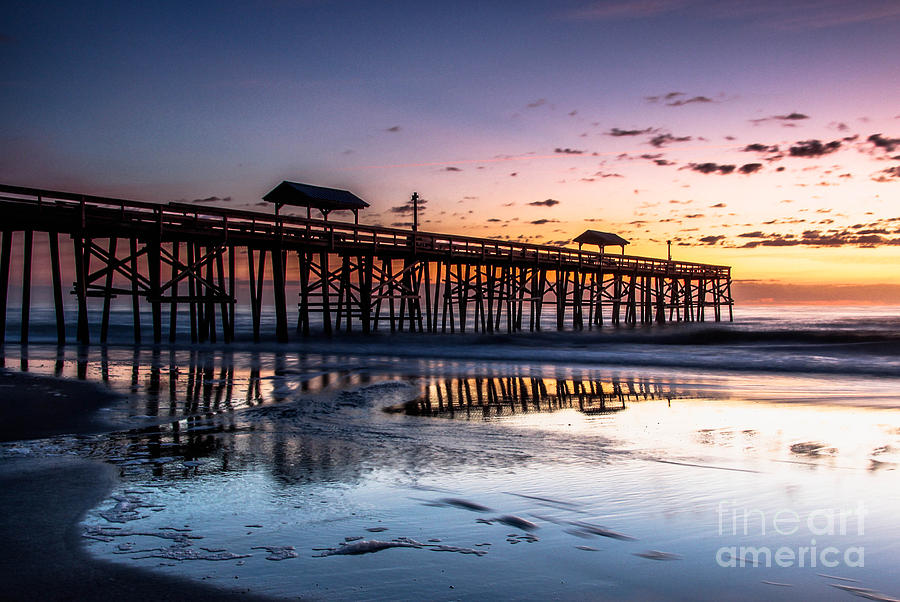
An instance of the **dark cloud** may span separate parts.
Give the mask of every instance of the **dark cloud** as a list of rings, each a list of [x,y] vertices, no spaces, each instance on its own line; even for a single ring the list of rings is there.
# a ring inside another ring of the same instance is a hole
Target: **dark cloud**
[[[515,177],[519,174],[516,172],[512,172],[508,175],[510,175],[510,177]]]
[[[452,166],[448,166],[443,169],[443,171],[452,172],[460,172],[463,170],[462,169]]]
[[[793,157],[814,158],[820,157],[836,151],[842,146],[842,141],[836,140],[830,142],[824,143],[816,139],[811,140],[800,141],[791,146],[788,153]]]
[[[896,148],[900,147],[900,138],[885,138],[880,133],[871,135],[867,138],[867,142],[871,143],[876,147],[884,149],[887,152],[893,152]]]
[[[675,91],[663,95],[651,96],[645,97],[648,102],[653,103],[657,103],[661,101],[666,102],[673,101],[681,97],[685,96],[685,93]]]
[[[542,106],[546,104],[547,103],[546,99],[542,98],[527,104],[526,107],[529,108],[537,108]]]
[[[689,163],[687,167],[691,170],[706,174],[717,173],[721,175],[726,175],[732,173],[736,167],[735,165],[724,165],[709,162],[705,163]]]
[[[663,158],[665,156],[661,153],[653,154],[648,153],[640,155],[640,158],[649,160],[656,164],[656,165],[663,166],[675,165],[676,163]]]
[[[767,235],[760,231],[754,231],[750,232],[743,233],[738,235],[738,237],[745,238],[763,238]]]
[[[674,142],[684,142],[692,140],[692,136],[677,137],[667,133],[652,137],[648,143],[657,148],[660,148]]]
[[[528,205],[533,206],[542,206],[551,207],[559,204],[561,202],[555,199],[549,198],[542,201],[536,201],[528,203]]]
[[[617,137],[632,136],[636,136],[651,133],[655,131],[654,128],[637,129],[627,130],[613,127],[609,132],[606,132],[606,135]]]
[[[801,120],[810,119],[807,115],[796,112],[791,113],[786,115],[779,115],[773,116],[773,119],[780,120]]]
[[[753,248],[761,246],[775,247],[794,246],[833,247],[850,246],[859,247],[896,246],[900,245],[900,237],[885,236],[890,232],[884,228],[855,231],[848,229],[832,229],[827,231],[815,230],[806,230],[801,235],[773,233],[751,232],[739,236],[747,238],[755,238],[760,239],[745,243],[742,248]]]
[[[700,242],[709,245],[713,245],[720,241],[726,237],[723,235],[709,235],[711,236],[706,236],[699,239]]]
[[[685,219],[697,219],[705,217],[705,215],[701,213],[697,213],[693,214],[688,214],[681,216]]]
[[[197,204],[205,203],[226,202],[231,202],[233,198],[229,196],[227,197],[210,196],[210,197],[199,199],[194,199],[187,202]]]
[[[396,125],[386,129],[387,132],[395,133],[400,131],[401,129],[400,125]]]
[[[697,96],[685,99],[680,99],[666,104],[673,107],[683,106],[688,104],[701,103],[709,103],[716,102],[711,99],[705,96]]]
[[[530,224],[537,225],[543,225],[549,223],[554,223],[558,222],[558,220],[548,219],[540,219],[532,221],[531,220]]]
[[[674,107],[683,106],[688,104],[701,103],[709,103],[716,102],[705,96],[699,96],[687,97],[686,93],[678,92],[670,92],[664,95],[661,95],[645,97],[648,102],[655,104],[660,102],[668,106]]]
[[[554,149],[554,152],[558,154],[579,155],[583,154],[587,151],[577,149],[567,148],[560,148],[558,147]]]
[[[754,143],[746,146],[741,150],[744,152],[750,152],[773,153],[779,151],[779,147],[776,145],[771,146],[758,143]]]
[[[595,177],[605,178],[618,177],[625,177],[621,174],[613,172],[608,172],[598,171],[592,175]]]
[[[738,170],[740,173],[749,175],[760,171],[762,167],[762,163],[749,163],[741,166]]]
[[[413,222],[393,222],[392,224],[391,222],[391,227],[399,228],[403,228],[407,227],[410,228],[414,225]]]
[[[798,112],[793,112],[783,115],[775,115],[768,117],[749,120],[756,125],[769,121],[773,121],[792,122],[802,120],[809,119],[809,116]],[[791,122],[789,125],[793,125]]]
[[[412,201],[411,199],[402,205],[391,207],[389,211],[396,214],[412,214],[414,209]],[[418,208],[419,214],[423,212],[428,202],[426,199],[420,198],[418,200]]]
[[[500,222],[503,220],[496,218],[491,218],[487,219],[487,222]]]
[[[710,206],[710,208],[724,208],[728,206],[724,203],[720,203],[722,202]]]
[[[900,165],[884,169],[871,178],[874,181],[884,183],[895,181],[900,178]]]

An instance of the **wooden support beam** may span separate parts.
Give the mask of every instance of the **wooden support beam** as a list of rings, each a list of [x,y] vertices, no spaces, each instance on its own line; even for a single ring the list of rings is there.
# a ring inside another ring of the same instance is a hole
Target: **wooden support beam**
[[[198,317],[196,295],[197,297],[196,280],[193,269],[188,277],[188,289],[189,295],[192,299],[189,303],[190,334],[192,343],[198,343]],[[194,265],[194,243],[188,241],[186,244],[187,261],[188,265]]]
[[[236,267],[235,246],[230,244],[227,248],[228,250],[228,285],[229,307],[229,340],[234,340],[235,333],[236,277]]]
[[[231,313],[230,304],[224,297],[220,304],[220,315],[223,335],[223,339],[226,344],[231,342],[231,336],[230,315]],[[217,287],[222,294],[227,294],[227,283],[222,250],[216,254]],[[282,263],[283,266],[283,259],[281,259]]]
[[[139,345],[141,341],[141,325],[139,295],[139,284],[137,276],[138,272],[138,259],[137,240],[133,235],[129,241],[129,247],[131,262],[131,282],[132,300],[133,330],[134,342]]]
[[[150,283],[149,293],[151,305],[153,329],[153,339],[155,344],[161,343],[162,337],[162,323],[161,304],[159,300],[161,284],[161,272],[160,241],[156,239],[147,242],[148,250],[147,258],[148,266],[148,272]]]
[[[309,307],[310,285],[311,255],[304,251],[298,253],[300,297],[298,316],[298,332],[307,337],[310,336],[310,322]]]
[[[57,333],[57,341],[58,345],[64,345],[66,340],[65,323],[60,265],[58,232],[49,232],[49,244],[51,267],[51,276],[52,280]],[[0,330],[0,344],[2,344],[2,330]],[[5,299],[5,290],[3,295]]]
[[[100,343],[105,344],[108,339],[112,293],[114,270],[110,268],[106,274],[101,322]],[[117,237],[114,236],[109,238],[108,253],[107,255],[110,266],[116,259]]]
[[[7,315],[7,301],[9,278],[11,255],[12,232],[7,230],[2,232],[2,246],[0,246],[0,347],[5,340]]]
[[[359,256],[360,300],[361,310],[362,330],[364,334],[370,334],[372,325],[371,326],[372,295],[374,256]]]
[[[198,253],[198,258],[205,258],[206,275],[204,279],[198,281],[202,288],[205,301],[203,312],[203,326],[201,330],[201,343],[207,340],[212,343],[217,343],[217,331],[215,327],[215,305],[213,285],[215,281],[214,277],[213,260],[211,246],[206,246],[205,251],[202,247]]]
[[[33,230],[25,230],[23,234],[23,258],[22,291],[21,320],[20,327],[20,344],[28,344],[30,320],[30,307],[32,264],[33,240]]]
[[[83,345],[89,344],[90,337],[89,330],[87,301],[86,288],[86,276],[89,271],[90,253],[85,251],[90,247],[91,242],[89,238],[77,237],[73,239],[74,245],[74,254],[76,274],[75,286],[78,305],[78,315],[77,338],[78,342]]]
[[[322,316],[324,333],[330,336],[332,333],[332,326],[330,302],[331,276],[329,264],[329,256],[328,252],[324,251],[320,253],[320,273],[322,304]],[[392,315],[392,331],[393,329],[393,304],[391,305]]]
[[[276,337],[279,343],[284,343],[288,342],[288,331],[286,309],[284,263],[282,257],[282,253],[280,248],[272,248],[271,252],[273,279],[274,298],[276,313]]]
[[[177,307],[178,303],[177,300],[179,284],[176,280],[178,273],[178,267],[180,251],[180,241],[172,241],[172,250],[171,279],[174,283],[171,290],[173,298],[170,304],[169,328],[168,339],[170,343],[175,343],[177,336]]]

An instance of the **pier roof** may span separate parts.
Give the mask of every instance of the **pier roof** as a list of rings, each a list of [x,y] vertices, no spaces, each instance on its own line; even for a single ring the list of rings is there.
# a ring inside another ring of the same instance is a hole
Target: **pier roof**
[[[358,211],[370,205],[349,191],[288,181],[284,181],[262,197],[264,200],[275,204],[277,213],[283,205],[296,206],[319,209],[326,218],[329,212],[337,210],[349,210],[354,212],[358,220]]]
[[[612,233],[593,230],[588,229],[573,240],[580,246],[584,244],[595,244],[601,247],[608,246],[620,246],[624,248],[625,245],[630,244],[630,242],[616,234]]]

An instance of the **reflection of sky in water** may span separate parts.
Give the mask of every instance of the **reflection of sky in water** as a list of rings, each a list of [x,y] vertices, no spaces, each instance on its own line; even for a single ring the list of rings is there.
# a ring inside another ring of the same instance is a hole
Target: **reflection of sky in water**
[[[135,535],[90,543],[92,552],[106,558],[271,594],[346,598],[567,597],[745,599],[845,598],[848,594],[827,585],[841,583],[898,594],[900,582],[892,570],[900,539],[900,522],[895,518],[900,421],[894,380],[545,366],[245,352],[154,352],[111,349],[105,360],[98,351],[80,357],[70,350],[59,365],[53,351],[31,351],[29,370],[102,380],[129,396],[108,412],[120,425],[130,422],[133,428],[95,437],[57,439],[55,449],[102,458],[119,466],[123,480],[114,495],[89,514],[86,525],[148,533],[166,527],[192,530],[191,546],[252,557],[220,561],[159,559],[141,549],[171,549],[174,540]],[[720,568],[715,561],[722,546],[809,547],[813,538],[818,548],[864,546],[865,567]],[[802,521],[818,512],[856,510],[862,501],[868,510],[861,535],[856,517],[850,517],[846,534],[813,534],[804,521],[794,535],[772,533],[777,511],[796,512]],[[371,555],[316,557],[314,548],[336,548],[347,537],[385,540],[407,537],[432,547],[388,549]],[[529,542],[515,526],[475,522],[509,514],[535,522],[539,541]],[[577,524],[600,525],[638,539],[630,542],[591,535]],[[492,508],[483,514],[433,502],[460,497]],[[275,562],[260,547],[294,546],[298,557]],[[99,515],[118,506],[141,519],[116,524]],[[483,556],[435,551],[438,544],[488,552]],[[635,555],[652,549],[680,556],[675,560],[654,560]],[[859,583],[823,578],[819,573],[857,579]],[[751,516],[746,536],[742,524],[745,511]],[[7,367],[20,361],[7,351]]]

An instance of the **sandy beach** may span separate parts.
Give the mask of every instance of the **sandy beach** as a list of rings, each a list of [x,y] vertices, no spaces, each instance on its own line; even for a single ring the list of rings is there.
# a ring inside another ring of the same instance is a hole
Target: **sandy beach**
[[[111,600],[136,599],[177,600],[250,600],[259,598],[236,591],[223,591],[200,584],[99,561],[84,552],[79,523],[86,511],[106,497],[118,481],[116,468],[103,462],[68,457],[64,458],[8,458],[0,462],[0,535],[8,550],[0,559],[0,572],[4,582],[2,596],[5,600]],[[4,372],[0,378],[4,391],[0,401],[0,422],[4,441],[32,439],[52,434],[97,432],[102,424],[91,417],[93,411],[117,397],[93,384]]]

